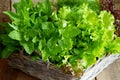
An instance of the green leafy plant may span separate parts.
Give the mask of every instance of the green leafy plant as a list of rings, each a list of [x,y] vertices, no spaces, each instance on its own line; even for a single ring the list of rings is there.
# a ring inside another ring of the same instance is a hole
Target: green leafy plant
[[[14,52],[19,51],[20,47],[20,46],[17,41],[14,40],[9,37],[8,36],[9,32],[12,30],[14,30],[7,24],[9,23],[1,23],[0,26],[0,47],[1,45],[0,50],[0,57],[3,58],[7,58],[10,54]]]
[[[73,76],[78,76],[77,74],[87,68],[94,64],[97,60],[97,58],[99,59],[103,57],[106,53],[108,54],[120,52],[120,38],[116,36],[115,37],[114,30],[115,32],[114,25],[114,19],[113,14],[112,16],[110,12],[103,11],[99,11],[99,8],[94,6],[94,10],[91,6],[90,8],[89,1],[88,3],[83,1],[84,2],[80,5],[72,7],[69,5],[65,5],[61,6],[58,10],[53,11],[51,7],[51,3],[47,0],[43,1],[41,4],[39,1],[35,7],[32,1],[33,0],[21,0],[20,2],[16,3],[13,5],[16,11],[15,13],[13,12],[7,11],[3,13],[7,14],[11,19],[12,21],[11,25],[9,22],[10,27],[14,28],[10,32],[8,36],[12,39],[19,42],[20,46],[23,46],[27,54],[32,55],[32,53],[36,51],[39,52],[39,56],[41,56],[43,61],[47,61],[48,60],[52,63],[60,67],[68,67],[72,69],[74,73]]]
[[[98,13],[100,12],[100,4],[99,0],[58,0],[57,6],[59,7],[57,8],[64,6],[69,6],[73,8],[74,7],[82,5],[84,3],[88,4],[88,8],[89,6],[90,8]]]

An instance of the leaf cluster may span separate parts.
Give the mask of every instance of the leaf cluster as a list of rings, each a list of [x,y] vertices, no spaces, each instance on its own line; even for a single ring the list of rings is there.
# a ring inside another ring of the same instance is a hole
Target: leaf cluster
[[[7,24],[9,23],[0,23],[0,58],[5,58],[9,57],[11,53],[18,51],[20,46],[17,41],[14,40],[9,37],[8,36],[9,32],[12,30],[14,30]]]
[[[79,69],[85,69],[92,65],[97,61],[96,58],[100,58],[106,54],[107,53],[115,53],[120,52],[120,38],[114,35],[114,19],[113,15],[109,12],[105,11],[99,11],[99,8],[94,6],[94,9],[91,7],[89,2],[80,2],[81,5],[77,4],[77,6],[71,7],[72,4],[65,3],[65,5],[62,4],[62,1],[60,7],[57,11],[52,9],[51,4],[48,0],[44,0],[41,4],[39,1],[35,7],[32,1],[33,0],[21,0],[20,2],[16,3],[13,5],[16,11],[15,13],[10,11],[4,12],[6,14],[11,18],[12,22],[12,24],[9,23],[10,27],[14,30],[11,30],[8,36],[12,39],[18,41],[21,46],[23,46],[26,52],[27,53],[31,55],[34,51],[38,51],[40,56],[41,56],[43,61],[47,61],[48,60],[54,64],[55,64],[61,67],[62,66],[69,65],[76,74]],[[69,1],[74,4],[73,0]]]

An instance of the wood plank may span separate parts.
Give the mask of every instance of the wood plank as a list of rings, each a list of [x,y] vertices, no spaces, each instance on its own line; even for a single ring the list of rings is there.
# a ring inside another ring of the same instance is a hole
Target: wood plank
[[[4,22],[9,21],[9,20],[8,16],[4,15],[3,12],[4,11],[12,9],[10,8],[11,2],[11,0],[0,0],[0,22]]]
[[[53,65],[49,65],[49,68],[47,68],[47,63],[45,63],[41,60],[33,61],[32,62],[28,56],[21,56],[21,59],[18,54],[14,54],[10,56],[9,59],[9,65],[14,68],[19,69],[27,74],[35,77],[41,80],[76,80],[75,77],[71,76],[73,75],[63,73],[63,71],[62,70],[57,68]]]
[[[107,68],[97,76],[97,80],[120,80],[120,59],[117,60]]]
[[[13,69],[9,67],[7,63],[8,63],[7,60],[8,59],[0,59],[0,80],[40,80],[27,75],[19,70]],[[95,80],[94,78],[93,80]]]
[[[116,60],[116,65],[118,70],[120,71],[120,59]]]
[[[27,75],[19,70],[15,69],[12,69],[12,68],[8,66],[8,62],[7,59],[0,59],[0,80],[39,80],[37,79]]]
[[[82,77],[81,76],[81,80],[91,80],[92,79],[100,73],[112,63],[119,58],[120,58],[120,54],[111,54],[110,56],[106,57],[105,57],[101,60],[97,62],[95,66],[87,70],[86,71]],[[101,80],[102,80],[102,79],[101,78]],[[109,79],[108,78],[108,80],[109,80]]]

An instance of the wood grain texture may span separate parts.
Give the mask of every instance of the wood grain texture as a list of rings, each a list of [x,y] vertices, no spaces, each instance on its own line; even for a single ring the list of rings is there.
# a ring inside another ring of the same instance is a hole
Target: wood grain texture
[[[39,80],[41,79],[37,79],[33,77],[29,76],[26,74],[20,71],[21,70],[14,69],[8,66],[8,62],[7,59],[0,59],[0,80]],[[94,78],[93,80],[95,80]]]
[[[13,55],[9,58],[9,65],[14,68],[19,69],[27,74],[35,77],[42,80],[76,80],[75,77],[71,76],[73,75],[65,74],[61,69],[55,68],[55,66],[51,65],[50,65],[48,69],[47,67],[47,63],[45,63],[41,60],[36,61],[32,61],[27,57],[29,56],[22,56],[20,59],[19,55],[15,54]]]
[[[11,4],[11,0],[0,0],[0,22],[5,22],[9,21],[9,20],[8,16],[4,15],[3,12],[4,11],[12,9],[10,8]]]
[[[120,54],[111,54],[111,55],[103,57],[101,61],[100,59],[95,65],[90,68],[87,69],[81,78],[81,80],[91,80],[95,77],[100,73],[112,63],[119,58],[120,58]]]
[[[120,59],[117,60],[108,67],[102,72],[97,76],[97,80],[120,80]]]
[[[19,70],[15,69],[12,68],[8,66],[8,62],[7,59],[0,59],[0,80],[39,80],[37,79],[32,77],[27,75],[27,74],[24,73]]]
[[[118,70],[120,71],[120,59],[116,60],[116,65]]]
[[[27,74],[35,77],[42,80],[76,80],[75,77],[73,77],[70,75],[64,73],[60,70],[55,68],[54,66],[50,66],[48,70],[47,66],[48,65],[40,60],[36,61],[31,61],[28,57],[24,56],[22,56],[22,61],[19,56],[20,55],[15,54],[13,55],[9,58],[9,65],[14,68],[19,69]],[[104,68],[108,67],[108,65],[112,63],[114,61],[120,57],[120,55],[118,54],[114,55],[111,55],[107,57],[104,58],[97,63],[96,64],[96,65],[92,67],[85,71],[84,75],[80,78],[82,79],[76,79],[79,80],[90,80],[94,79],[94,77],[100,73]],[[111,80],[113,78],[109,77],[114,74],[114,71],[116,71],[117,69],[115,66],[114,69],[115,70],[110,72],[111,73],[113,72],[113,74],[107,74],[109,73],[108,70],[106,75],[106,73],[101,76],[103,77],[99,77],[98,75],[99,80],[103,80],[100,78],[104,78],[106,79],[105,76],[108,76],[109,79],[106,80]]]

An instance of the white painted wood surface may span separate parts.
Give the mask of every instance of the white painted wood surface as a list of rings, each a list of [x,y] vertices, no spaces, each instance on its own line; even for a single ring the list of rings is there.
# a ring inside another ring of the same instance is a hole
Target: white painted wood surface
[[[117,60],[109,66],[97,76],[97,80],[120,80],[120,59]]]
[[[92,80],[93,79],[106,68],[116,60],[119,58],[120,58],[120,54],[113,54],[107,57],[105,57],[100,61],[99,61],[95,64],[96,65],[92,67],[87,70],[84,74],[80,80]],[[101,78],[101,80],[102,80],[102,79]],[[109,80],[109,79],[108,78],[108,80]]]

